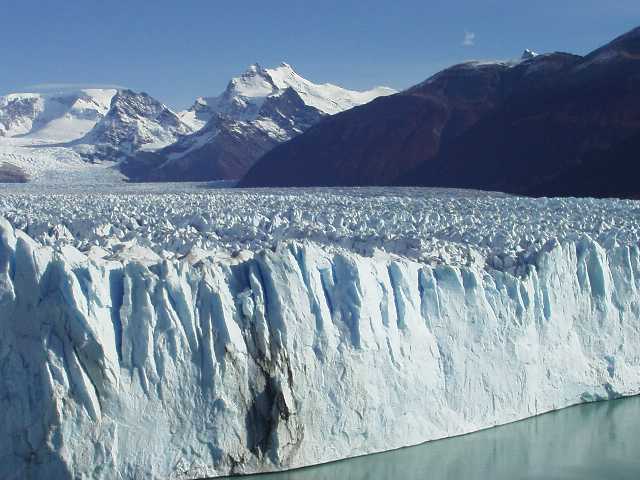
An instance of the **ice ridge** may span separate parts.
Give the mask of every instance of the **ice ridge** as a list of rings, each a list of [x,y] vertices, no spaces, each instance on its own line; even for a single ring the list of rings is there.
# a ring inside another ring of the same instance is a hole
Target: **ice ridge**
[[[603,244],[586,235],[549,244],[531,259],[522,275],[472,265],[428,264],[409,258],[379,254],[364,256],[344,248],[332,248],[310,241],[285,240],[270,248],[223,259],[204,259],[195,263],[173,258],[148,262],[88,258],[70,246],[44,246],[0,218],[0,478],[100,479],[127,478],[181,479],[285,469],[395,448],[481,429],[579,403],[640,393],[640,253],[637,243]]]

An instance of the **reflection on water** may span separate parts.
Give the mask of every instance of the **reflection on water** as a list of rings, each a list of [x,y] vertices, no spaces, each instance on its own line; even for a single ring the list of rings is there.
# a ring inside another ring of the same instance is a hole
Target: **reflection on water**
[[[427,443],[419,446],[282,473],[238,478],[257,480],[387,480],[465,480],[469,479],[510,480],[520,479],[553,480],[640,480],[640,396],[627,399],[577,406],[508,425],[463,436]]]

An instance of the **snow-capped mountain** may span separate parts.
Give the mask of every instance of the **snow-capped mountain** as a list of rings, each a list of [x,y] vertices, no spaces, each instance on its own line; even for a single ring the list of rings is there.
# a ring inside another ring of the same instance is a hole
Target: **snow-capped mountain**
[[[74,149],[84,156],[94,159],[109,160],[118,160],[132,154],[141,148],[154,149],[161,148],[174,142],[181,136],[192,132],[193,128],[186,124],[172,111],[162,103],[145,93],[136,93],[130,90],[119,90],[112,99],[108,113],[83,137],[74,142]]]
[[[251,65],[246,72],[230,81],[224,93],[217,97],[199,97],[191,108],[179,114],[184,121],[200,128],[217,113],[238,120],[247,120],[256,118],[260,113],[260,108],[266,99],[276,97],[289,88],[293,89],[300,97],[306,105],[313,107],[326,114],[334,114],[368,102],[379,96],[393,94],[395,90],[385,87],[378,87],[365,91],[353,91],[331,84],[316,84],[302,77],[288,64],[283,62],[278,68],[264,68],[257,64]]]
[[[92,183],[103,178],[123,178],[114,168],[113,162],[118,161],[142,148],[161,148],[176,141],[180,136],[193,132],[192,128],[180,120],[177,115],[160,102],[145,93],[135,93],[130,90],[102,89],[85,89],[60,93],[19,93],[0,97],[0,181],[17,181],[33,180],[73,182],[76,174],[89,177],[85,180]],[[107,161],[107,166],[96,166],[103,161]]]
[[[93,183],[123,178],[121,173],[110,168],[87,163],[84,158],[71,148],[68,144],[87,134],[109,111],[116,89],[98,89],[94,88],[41,93],[13,93],[0,98],[0,182],[12,182],[39,181],[53,183],[73,183],[82,178],[86,182]]]
[[[198,130],[191,135],[181,138],[174,144],[152,154],[144,152],[122,168],[124,172],[137,180],[190,180],[239,179],[255,162],[263,154],[278,144],[290,139],[306,130],[325,116],[341,112],[368,102],[377,97],[394,93],[392,89],[381,87],[366,91],[351,91],[332,84],[316,84],[303,78],[289,64],[283,63],[279,67],[271,69],[255,64],[250,66],[246,72],[230,81],[225,91],[217,97],[199,97],[191,108],[177,115],[183,122]]]
[[[112,98],[116,93],[116,89],[84,89],[82,90],[58,93],[15,93],[0,97],[0,136],[5,137],[23,136],[46,141],[63,142],[73,140],[87,133],[109,110]]]
[[[324,117],[367,102],[378,96],[392,94],[393,90],[382,87],[362,92],[348,90],[331,84],[316,84],[301,77],[285,63],[276,68],[266,69],[254,64],[243,74],[229,82],[227,89],[218,97],[199,97],[189,110],[177,113],[147,94],[124,89],[85,89],[60,93],[18,93],[0,97],[0,181],[50,180],[54,177],[65,183],[78,172],[92,182],[105,175],[123,177],[118,168],[133,179],[146,180],[163,180],[238,179],[263,154],[275,146],[303,132]]]
[[[379,99],[362,107],[335,115],[291,141],[265,154],[240,183],[244,186],[278,187],[293,186],[408,185],[472,188],[551,196],[640,196],[640,190],[634,180],[640,170],[636,161],[640,137],[640,27],[585,56],[559,52],[539,54],[527,50],[519,61],[468,62],[447,68],[419,84],[394,96]]]

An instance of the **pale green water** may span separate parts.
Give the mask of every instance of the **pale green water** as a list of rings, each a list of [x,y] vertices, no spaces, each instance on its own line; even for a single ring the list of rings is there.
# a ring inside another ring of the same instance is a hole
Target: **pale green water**
[[[469,480],[502,480],[532,479],[541,480],[640,480],[640,396],[627,399],[577,406],[508,425],[458,437],[428,443],[418,446],[284,473],[235,478],[258,480]]]

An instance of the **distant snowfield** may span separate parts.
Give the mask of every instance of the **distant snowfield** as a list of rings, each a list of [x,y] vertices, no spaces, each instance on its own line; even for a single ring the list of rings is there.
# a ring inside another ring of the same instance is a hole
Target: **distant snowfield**
[[[21,137],[15,138],[0,138],[0,164],[5,163],[18,167],[34,184],[34,188],[38,188],[43,184],[54,186],[67,186],[71,188],[76,184],[87,187],[93,184],[103,184],[116,185],[125,179],[114,162],[90,163],[85,160],[77,153],[68,147],[56,146],[56,142],[46,138]]]
[[[123,177],[114,167],[114,162],[102,163],[91,163],[84,161],[78,153],[65,144],[80,138],[92,129],[99,120],[108,112],[112,98],[117,92],[113,89],[85,89],[81,90],[57,93],[29,93],[11,94],[0,98],[0,165],[9,165],[20,170],[29,181],[37,184],[68,185],[78,182],[86,185],[107,183],[114,184],[120,182]]]
[[[532,199],[472,191],[377,188],[331,189],[211,189],[207,184],[105,185],[70,191],[62,187],[25,184],[0,188],[0,409],[0,478],[102,479],[123,478],[190,479],[288,469],[406,446],[511,422],[570,405],[640,394],[640,202],[584,199]]]

